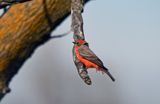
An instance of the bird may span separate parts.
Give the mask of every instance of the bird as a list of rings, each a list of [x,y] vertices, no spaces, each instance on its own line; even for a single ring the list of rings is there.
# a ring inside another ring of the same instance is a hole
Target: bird
[[[77,59],[79,58],[76,57],[76,53],[75,48],[76,45],[74,45],[72,50],[73,56],[73,60],[77,69],[78,73],[80,77],[87,85],[91,85],[92,83],[90,76],[89,77],[88,72],[86,68],[87,67],[84,67],[83,63],[79,62],[81,61]]]
[[[86,69],[90,68],[94,68],[98,71],[101,71],[105,73],[110,77],[113,82],[115,81],[115,79],[111,74],[108,69],[104,66],[103,62],[99,59],[93,51],[89,48],[89,44],[84,40],[78,39],[80,40],[76,40],[73,42],[75,45],[75,53],[78,60],[83,64]]]

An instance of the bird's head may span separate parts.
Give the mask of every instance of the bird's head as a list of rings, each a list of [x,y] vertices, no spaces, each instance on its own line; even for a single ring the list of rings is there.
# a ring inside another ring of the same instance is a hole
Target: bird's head
[[[88,47],[88,43],[84,40],[77,40],[74,42],[73,43],[79,46],[83,45],[87,45]]]

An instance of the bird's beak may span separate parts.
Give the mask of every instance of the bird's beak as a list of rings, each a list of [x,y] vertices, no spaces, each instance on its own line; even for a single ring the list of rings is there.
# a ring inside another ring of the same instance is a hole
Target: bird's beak
[[[71,42],[74,44],[76,44],[76,42]]]
[[[87,46],[88,46],[90,45],[86,42],[86,43],[83,44]]]

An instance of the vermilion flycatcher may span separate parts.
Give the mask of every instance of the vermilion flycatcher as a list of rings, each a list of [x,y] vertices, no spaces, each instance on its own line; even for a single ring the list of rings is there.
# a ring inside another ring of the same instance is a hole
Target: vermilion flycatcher
[[[88,74],[87,68],[83,66],[85,65],[84,64],[80,62],[80,61],[77,57],[75,49],[76,48],[76,44],[75,46],[74,44],[72,52],[73,54],[73,59],[76,67],[79,75],[82,79],[87,85],[91,85],[92,83],[92,82]]]
[[[86,69],[91,68],[96,68],[97,71],[101,71],[104,72],[110,77],[112,81],[115,81],[114,77],[110,74],[108,69],[104,66],[102,61],[91,51],[89,47],[87,42],[84,40],[75,40],[77,41],[73,42],[75,45],[75,50],[77,59],[82,63],[83,63],[83,64]]]

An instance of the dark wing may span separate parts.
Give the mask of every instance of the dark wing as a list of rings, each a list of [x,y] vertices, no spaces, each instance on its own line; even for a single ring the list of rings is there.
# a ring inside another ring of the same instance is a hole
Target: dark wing
[[[88,46],[84,45],[82,45],[81,47],[80,45],[79,51],[80,55],[84,58],[92,62],[93,63],[97,64],[98,66],[103,67],[103,63],[95,54],[95,53],[90,50]]]

